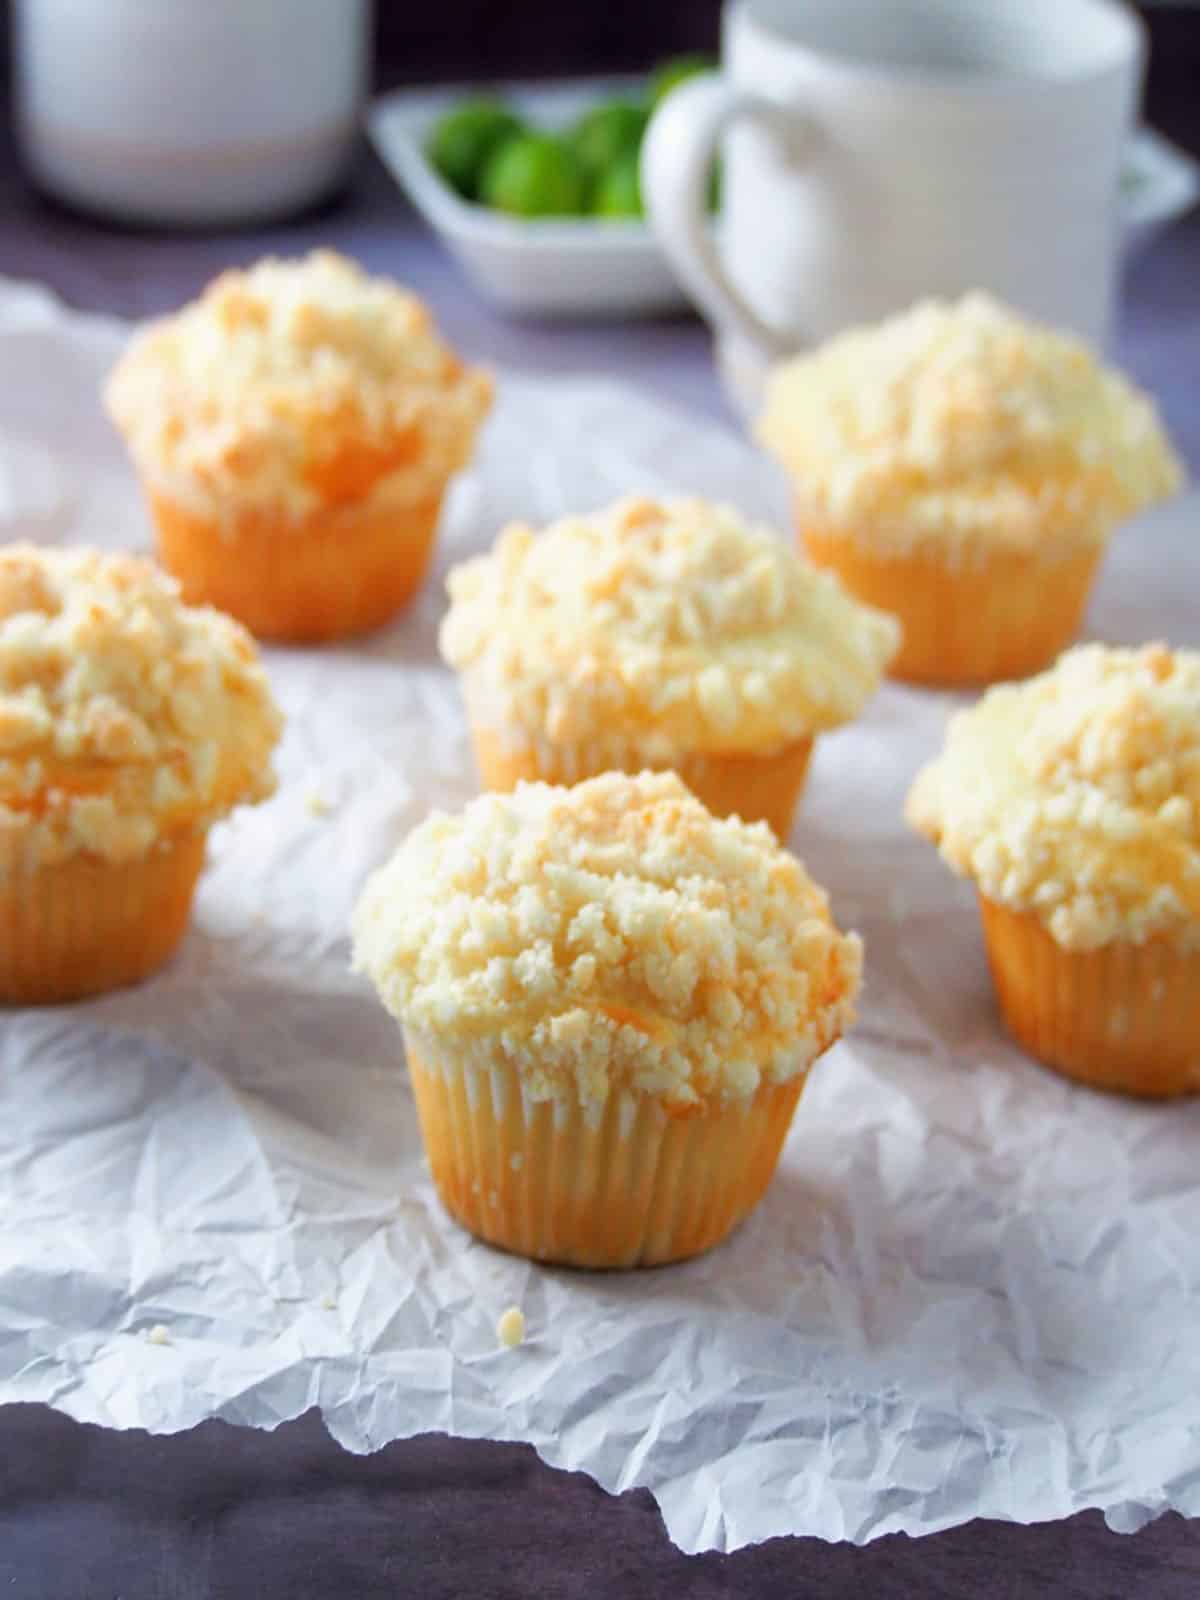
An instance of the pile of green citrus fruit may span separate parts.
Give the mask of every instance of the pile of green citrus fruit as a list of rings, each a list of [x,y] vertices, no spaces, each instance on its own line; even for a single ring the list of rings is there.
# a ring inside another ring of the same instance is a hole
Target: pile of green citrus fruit
[[[644,94],[597,103],[564,132],[531,127],[499,100],[481,97],[464,102],[440,118],[428,138],[427,153],[437,172],[461,197],[519,218],[558,217],[637,218],[643,215],[638,165],[641,142],[652,111],[674,87],[697,73],[713,70],[715,63],[707,57],[692,55],[665,62],[649,76]]]

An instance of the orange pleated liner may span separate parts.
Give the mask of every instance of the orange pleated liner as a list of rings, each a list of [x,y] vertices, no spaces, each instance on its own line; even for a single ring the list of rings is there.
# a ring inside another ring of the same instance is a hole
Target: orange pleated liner
[[[809,736],[767,756],[745,751],[727,754],[691,754],[680,757],[670,765],[694,795],[716,816],[738,815],[746,822],[766,821],[779,840],[787,841],[806,779],[814,741]],[[472,739],[481,780],[485,789],[507,792],[523,780],[569,785],[611,769],[612,761],[593,761],[573,749],[558,756],[523,745],[513,748],[497,731],[473,722]],[[647,765],[638,758],[620,769],[636,773]]]
[[[1092,951],[1071,951],[1061,948],[1034,914],[1014,911],[979,897],[989,958],[1003,1015],[1014,1037],[1034,1057],[1068,1076],[1100,1088],[1149,1097],[1171,1097],[1200,1091],[1200,951],[1185,951],[1161,938],[1140,945],[1119,940]]]
[[[142,859],[120,865],[82,856],[27,872],[13,871],[0,880],[0,1002],[29,1005],[73,1001],[140,981],[165,963],[174,952],[187,927],[195,886],[204,861],[205,835],[201,830],[154,850]]]
[[[408,1064],[433,1179],[446,1209],[465,1227],[489,1243],[533,1259],[589,1268],[627,1268],[679,1261],[706,1251],[724,1239],[759,1202],[773,1174],[804,1082],[802,1074],[782,1085],[763,1085],[749,1098],[685,1115],[671,1115],[655,1097],[617,1090],[594,1111],[571,1099],[534,1102],[523,1095],[520,1074],[511,1066],[482,1071],[432,1063],[432,1053],[408,1036]]]
[[[441,494],[410,505],[374,506],[367,498],[309,514],[299,526],[262,512],[244,512],[226,525],[191,510],[155,490],[149,495],[161,564],[179,580],[186,602],[213,606],[237,618],[260,639],[288,643],[319,643],[368,632],[385,624],[413,598],[424,578],[431,558],[441,506]]]
[[[888,675],[907,682],[947,687],[979,685],[1027,676],[1049,665],[1077,635],[1103,551],[1091,545],[1062,560],[1018,552],[991,552],[969,565],[955,566],[928,553],[877,555],[855,540],[801,524],[799,541],[813,564],[833,570],[855,597],[899,617],[904,637]]]

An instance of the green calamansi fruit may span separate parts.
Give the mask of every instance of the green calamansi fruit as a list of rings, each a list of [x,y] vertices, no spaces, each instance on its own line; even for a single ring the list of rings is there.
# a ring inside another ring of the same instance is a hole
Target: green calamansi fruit
[[[641,191],[638,154],[636,150],[619,157],[601,175],[593,192],[591,209],[594,215],[610,219],[643,217],[644,213]]]
[[[650,114],[646,106],[630,101],[612,101],[594,106],[582,116],[571,131],[570,140],[589,179],[594,182],[606,171],[623,157],[638,150]]]
[[[482,175],[489,160],[504,143],[524,132],[520,120],[500,101],[479,97],[463,103],[440,118],[431,132],[427,146],[429,159],[442,178],[464,198],[477,200]]]
[[[577,215],[584,210],[586,187],[584,172],[575,151],[566,140],[549,134],[525,133],[504,143],[485,167],[480,187],[480,197],[485,204],[514,216],[528,218]]]
[[[716,59],[704,53],[693,53],[668,59],[659,65],[650,76],[649,89],[652,106],[656,106],[678,85],[699,74],[715,71],[717,67]]]

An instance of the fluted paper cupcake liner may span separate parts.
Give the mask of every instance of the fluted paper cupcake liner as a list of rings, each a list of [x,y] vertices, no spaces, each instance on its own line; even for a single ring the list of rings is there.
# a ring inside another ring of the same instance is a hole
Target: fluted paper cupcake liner
[[[472,738],[482,783],[490,790],[509,791],[522,779],[569,785],[614,769],[634,774],[648,768],[674,771],[701,802],[717,817],[736,815],[749,822],[766,821],[780,841],[788,838],[806,779],[814,738],[804,737],[773,753],[760,755],[751,752],[683,754],[669,761],[649,761],[634,748],[624,749],[612,742],[557,746],[545,741],[534,743],[522,741],[472,716]]]
[[[296,525],[260,512],[244,512],[227,525],[187,508],[156,489],[149,494],[161,563],[178,579],[187,602],[212,605],[238,619],[260,639],[310,644],[363,633],[381,626],[411,600],[423,581],[432,553],[441,504],[440,495],[409,505],[378,504],[368,500],[315,513]]]
[[[1185,951],[1160,938],[1140,945],[1118,940],[1093,951],[1071,951],[1061,948],[1034,914],[1014,911],[979,897],[990,963],[1003,1015],[1012,1034],[1032,1056],[1065,1074],[1094,1086],[1140,1096],[1169,1097],[1200,1091],[1200,951]]]
[[[1036,553],[993,551],[977,563],[956,565],[927,552],[877,556],[857,540],[800,524],[801,545],[814,564],[833,570],[856,598],[896,615],[903,627],[902,645],[888,672],[891,677],[915,683],[946,686],[977,685],[1027,676],[1048,666],[1077,635],[1103,550],[1093,543],[1062,559]]]
[[[407,1038],[408,1064],[433,1177],[444,1206],[464,1227],[488,1242],[532,1259],[593,1268],[624,1268],[665,1263],[697,1255],[722,1241],[756,1206],[773,1175],[802,1087],[802,1076],[781,1085],[763,1085],[750,1097],[684,1116],[670,1114],[655,1097],[616,1090],[601,1107],[584,1106],[575,1098],[535,1101],[525,1092],[517,1068],[501,1064],[487,1069],[457,1065],[411,1032]]]
[[[81,857],[27,871],[18,869],[0,875],[0,1001],[11,1004],[40,1004],[70,1001],[137,982],[162,965],[175,950],[187,926],[196,882],[203,864],[206,837],[199,831],[130,863],[117,864]]]

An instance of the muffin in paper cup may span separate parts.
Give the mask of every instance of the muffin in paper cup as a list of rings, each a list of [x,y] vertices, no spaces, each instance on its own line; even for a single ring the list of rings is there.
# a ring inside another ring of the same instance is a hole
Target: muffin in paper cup
[[[901,619],[904,641],[890,668],[895,677],[922,684],[971,685],[1024,676],[1048,666],[1077,633],[1110,536],[1120,522],[1177,491],[1183,474],[1151,401],[1075,339],[1028,322],[982,294],[953,303],[930,301],[873,327],[854,329],[773,371],[757,432],[762,443],[781,461],[791,481],[798,539],[812,561],[837,573],[851,593]]]
[[[168,960],[186,928],[209,827],[239,804],[264,799],[275,787],[269,761],[282,725],[251,639],[239,625],[213,611],[182,605],[175,583],[147,562],[90,550],[11,545],[0,549],[0,1003],[27,1004],[70,1001],[138,981]]]
[[[439,338],[422,301],[387,280],[369,278],[354,264],[328,251],[295,261],[265,260],[248,270],[225,272],[194,303],[138,334],[110,377],[106,400],[144,481],[162,563],[179,579],[185,599],[219,606],[264,639],[313,643],[367,631],[387,621],[416,594],[430,562],[443,497],[451,479],[467,462],[492,395],[488,376],[465,368]]]
[[[673,774],[606,774],[568,789],[537,783],[476,799],[459,816],[433,815],[367,883],[354,916],[355,960],[404,1029],[408,1067],[434,1181],[448,1212],[480,1238],[529,1258],[587,1267],[620,1268],[682,1260],[718,1244],[756,1205],[771,1179],[808,1071],[850,1022],[862,964],[860,942],[833,925],[825,896],[764,825],[714,818]]]
[[[699,501],[628,498],[595,515],[566,518],[539,533],[522,524],[505,529],[491,552],[451,570],[451,607],[441,629],[441,652],[461,677],[481,778],[486,787],[503,790],[524,779],[568,785],[607,771],[674,770],[714,814],[767,821],[780,839],[788,837],[817,734],[855,718],[875,689],[899,639],[894,621],[852,600],[833,577],[813,570],[767,530],[747,524],[734,510]]]
[[[1012,1034],[1035,1058],[1084,1083],[1141,1096],[1168,1097],[1200,1091],[1200,654],[1153,645],[1135,651],[1084,646],[1065,654],[1053,670],[1022,685],[997,687],[951,723],[944,752],[919,775],[907,801],[909,819],[978,890],[986,944],[1002,1013]]]

